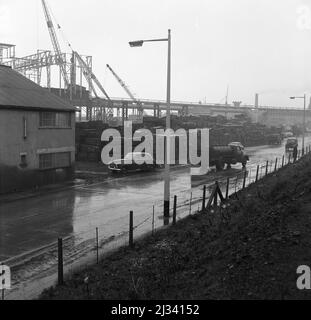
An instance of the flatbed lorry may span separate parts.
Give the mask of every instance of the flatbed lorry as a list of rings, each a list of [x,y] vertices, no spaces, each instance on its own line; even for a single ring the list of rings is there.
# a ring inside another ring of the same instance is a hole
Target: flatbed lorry
[[[223,170],[226,164],[227,164],[227,168],[230,168],[232,164],[233,165],[238,164],[236,163],[241,163],[244,169],[246,166],[248,160],[249,162],[249,156],[245,154],[243,145],[239,143],[230,143],[229,145],[219,146],[211,146],[210,149],[210,166],[216,166],[217,171]]]

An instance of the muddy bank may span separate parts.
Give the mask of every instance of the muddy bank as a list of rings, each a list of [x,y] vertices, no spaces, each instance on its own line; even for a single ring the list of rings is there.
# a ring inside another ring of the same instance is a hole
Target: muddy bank
[[[298,265],[311,265],[311,220],[310,216],[311,202],[311,157],[308,155],[296,163],[286,167],[251,186],[230,199],[225,208],[195,215],[182,220],[174,227],[158,232],[154,237],[150,237],[136,244],[134,249],[123,249],[103,259],[100,264],[76,274],[63,286],[47,290],[42,294],[41,299],[310,299],[311,295],[310,291],[299,291],[296,286],[297,276],[296,272]],[[84,281],[87,276],[89,280],[88,289]]]

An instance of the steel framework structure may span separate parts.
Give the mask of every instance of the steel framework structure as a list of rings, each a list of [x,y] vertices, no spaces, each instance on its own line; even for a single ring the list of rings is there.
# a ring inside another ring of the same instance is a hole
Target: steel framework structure
[[[14,57],[3,64],[11,67],[39,85],[42,85],[42,71],[46,69],[46,87],[50,89],[51,87],[51,68],[54,66],[58,67],[59,89],[67,90],[66,84],[63,80],[63,72],[60,63],[59,56],[50,51],[44,50],[40,50],[35,54],[30,55],[20,58]],[[62,61],[64,68],[65,76],[72,80],[68,89],[76,90],[78,74],[80,74],[79,80],[80,82],[79,86],[82,87],[83,81],[83,70],[77,62],[73,54],[62,53]],[[83,58],[88,68],[92,69],[92,56],[84,56]],[[92,88],[89,83],[89,90],[92,94]]]
[[[93,63],[92,56],[82,56],[74,52],[72,54],[66,53],[61,54],[62,58],[60,60],[58,54],[48,50],[38,50],[36,54],[20,57],[13,55],[8,55],[3,49],[3,57],[11,58],[2,63],[12,68],[39,85],[47,88],[57,94],[69,100],[75,106],[80,107],[80,119],[83,112],[86,116],[86,120],[93,120],[108,121],[113,115],[113,111],[112,104],[109,97],[93,73]],[[95,84],[105,96],[104,98],[99,97],[95,89]],[[64,74],[70,81],[69,88],[64,80]],[[55,84],[56,79],[58,83],[57,87]],[[15,54],[15,46],[12,47]]]

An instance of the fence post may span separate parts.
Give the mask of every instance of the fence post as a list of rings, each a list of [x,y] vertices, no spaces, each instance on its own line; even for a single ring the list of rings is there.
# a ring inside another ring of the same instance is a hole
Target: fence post
[[[152,223],[152,235],[154,235],[155,231],[155,206],[153,206],[153,210]]]
[[[256,183],[258,181],[259,169],[259,165],[257,165],[256,179]]]
[[[206,185],[204,185],[203,190],[203,194],[202,207],[202,211],[206,210],[205,209],[206,197]]]
[[[282,169],[284,167],[284,163],[285,157],[283,154],[282,161]]]
[[[99,264],[99,231],[97,227],[96,230],[96,250],[97,260],[97,264]]]
[[[176,225],[177,207],[177,197],[175,194],[174,198],[174,202],[173,217],[173,225]]]
[[[226,194],[226,199],[230,198],[229,197],[229,190],[230,182],[230,178],[227,178]]]
[[[218,194],[217,190],[218,186],[218,181],[216,181],[215,184],[215,189],[216,191],[214,197],[214,206],[217,206],[218,202]]]
[[[193,214],[192,213],[192,202],[193,194],[191,191],[190,202],[189,211],[189,215]]]
[[[268,171],[269,161],[267,161],[266,164],[266,175],[265,173],[266,177],[268,175]]]
[[[246,180],[247,174],[247,170],[245,170],[244,174],[243,187],[242,189],[244,190],[246,186]]]
[[[64,284],[63,273],[63,242],[62,238],[59,238],[58,241],[58,285],[60,286]]]
[[[133,211],[130,211],[130,215],[129,228],[129,246],[132,247],[133,247],[134,243],[133,238]]]
[[[277,170],[278,158],[276,158],[275,167],[274,171],[276,172]]]

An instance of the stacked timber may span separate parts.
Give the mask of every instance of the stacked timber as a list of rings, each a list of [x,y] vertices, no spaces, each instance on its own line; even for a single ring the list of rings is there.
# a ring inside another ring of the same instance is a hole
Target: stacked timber
[[[77,161],[98,162],[100,161],[101,153],[101,136],[103,131],[109,127],[101,122],[87,122],[85,123],[77,123],[76,128],[76,148],[77,156],[76,154]]]
[[[196,116],[182,117],[172,116],[171,127],[176,130],[181,128],[187,130],[205,128],[210,128],[210,145],[227,145],[231,142],[240,142],[247,147],[251,146],[266,145],[278,140],[278,135],[281,136],[282,128],[269,128],[264,125],[253,123],[245,116],[240,116],[235,119],[228,120],[222,116],[217,116],[205,115],[200,117]],[[101,151],[108,142],[101,142],[102,132],[109,127],[99,120],[98,122],[76,123],[76,147],[77,153],[76,157],[78,161],[97,162],[101,161]],[[139,124],[133,124],[133,133],[140,128],[150,129],[154,135],[157,128],[165,128],[165,117],[161,118],[145,117],[143,125]],[[124,142],[123,137],[123,127],[116,128],[120,133],[122,142]],[[132,143],[134,148],[139,143]],[[124,156],[124,151],[122,146],[122,156]]]

